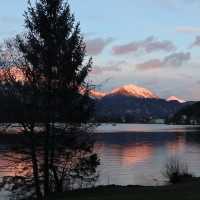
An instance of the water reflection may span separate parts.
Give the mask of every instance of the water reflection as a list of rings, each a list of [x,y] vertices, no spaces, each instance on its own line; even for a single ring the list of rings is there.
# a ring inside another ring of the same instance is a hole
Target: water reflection
[[[141,146],[140,144],[124,146],[120,145],[118,145],[112,144],[114,145],[97,144],[95,147],[95,151],[99,154],[101,158],[110,159],[111,162],[115,162],[117,161],[119,162],[121,166],[126,167],[135,165],[139,162],[141,162],[150,158],[153,153],[153,147],[150,145],[142,144]]]
[[[96,132],[99,133],[111,133],[116,132],[114,133],[121,132],[176,132],[176,133],[185,131],[186,132],[199,132],[200,130],[200,126],[188,125],[176,125],[158,124],[102,124],[96,128]]]
[[[127,166],[132,166],[138,163],[148,159],[152,156],[153,152],[153,147],[149,145],[141,144],[143,145],[131,146],[127,146],[127,147],[122,149],[122,155],[121,153],[122,161],[122,165]]]
[[[166,162],[170,157],[175,156],[188,163],[190,169],[195,175],[200,175],[200,136],[198,133],[193,134],[190,132],[186,134],[185,129],[177,132],[167,131],[169,132],[159,132],[149,133],[145,132],[141,133],[131,132],[104,133],[98,134],[98,142],[96,145],[95,150],[99,153],[101,160],[101,166],[99,167],[100,177],[99,184],[117,184],[126,185],[130,184],[143,185],[151,185],[164,184],[166,181],[162,175],[162,171]],[[199,140],[191,138],[195,137],[199,138]]]
[[[25,155],[11,151],[9,152],[5,151],[1,153],[0,168],[0,175],[1,177],[6,176],[24,176],[31,175],[31,169],[32,169],[30,160],[27,160],[27,158]]]
[[[168,150],[170,153],[171,154],[175,155],[182,152],[182,154],[185,150],[186,148],[186,139],[183,137],[178,136],[176,141],[174,141],[167,143],[167,146]]]
[[[101,160],[101,164],[98,169],[100,176],[99,180],[97,184],[113,184],[126,185],[130,184],[139,185],[156,185],[166,183],[161,173],[168,158],[175,156],[188,163],[190,171],[199,176],[200,176],[200,135],[196,128],[180,126],[169,126],[165,132],[167,126],[149,125],[140,125],[129,124],[128,127],[117,125],[120,131],[112,132],[116,127],[111,125],[101,127],[101,131],[96,133],[97,142],[95,146],[95,151],[98,153]],[[0,176],[17,175],[23,175],[23,173],[27,173],[28,165],[26,162],[15,163],[15,165],[10,165],[9,157],[6,156],[8,150],[3,143],[0,147],[1,152],[0,167]],[[17,158],[23,160],[23,155],[18,155],[14,154],[13,156],[20,156]],[[128,130],[135,130],[133,131],[126,131]],[[11,156],[13,154],[9,152]],[[151,130],[151,132],[146,130]]]

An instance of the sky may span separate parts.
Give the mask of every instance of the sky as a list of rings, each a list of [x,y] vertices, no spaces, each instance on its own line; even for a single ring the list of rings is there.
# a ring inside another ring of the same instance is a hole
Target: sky
[[[109,91],[116,87],[128,84],[134,84],[145,87],[151,90],[161,97],[166,98],[173,95],[185,100],[199,100],[200,98],[200,1],[198,0],[100,0],[68,0],[77,21],[80,21],[81,27],[87,46],[87,57],[93,56],[93,69],[88,79],[97,86],[97,90],[105,91]],[[2,41],[24,31],[23,20],[23,14],[27,6],[27,0],[1,0],[0,15],[0,41]]]

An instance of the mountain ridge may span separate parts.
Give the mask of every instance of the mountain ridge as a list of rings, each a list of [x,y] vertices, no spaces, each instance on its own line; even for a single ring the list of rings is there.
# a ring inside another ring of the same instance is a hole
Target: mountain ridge
[[[114,89],[109,93],[107,94],[110,95],[122,95],[131,96],[139,98],[153,98],[151,99],[157,98],[155,99],[159,98],[155,93],[143,87],[138,86],[131,84],[127,85],[125,85]]]
[[[91,90],[90,95],[91,97],[95,98],[100,99],[107,96],[128,96],[137,98],[150,99],[164,99],[169,102],[176,101],[180,103],[185,103],[186,101],[179,98],[175,96],[171,96],[165,99],[166,98],[162,98],[159,96],[154,92],[144,87],[139,86],[132,84],[127,84],[129,85],[124,85],[113,89],[112,91],[108,92],[103,92],[95,90]]]
[[[166,99],[168,102],[173,101],[178,101],[180,103],[185,103],[186,101],[179,98],[175,96],[171,96]]]
[[[161,98],[158,96],[153,92],[146,88],[132,84],[127,84],[129,85],[126,85],[115,88],[110,92],[102,92],[95,90],[91,90],[90,94],[92,97],[101,98],[107,96],[119,95],[130,96],[140,98],[157,98],[155,99]]]

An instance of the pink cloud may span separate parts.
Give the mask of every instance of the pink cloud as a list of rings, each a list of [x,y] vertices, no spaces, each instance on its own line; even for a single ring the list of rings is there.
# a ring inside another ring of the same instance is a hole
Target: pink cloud
[[[181,33],[199,33],[200,31],[200,27],[185,26],[180,26],[182,27],[177,27],[176,30],[176,32]]]
[[[174,44],[170,41],[164,40],[165,41],[160,41],[154,37],[152,36],[151,36],[142,41],[136,41],[121,45],[114,46],[112,49],[113,54],[116,55],[122,55],[132,53],[134,53],[138,51],[143,51],[146,53],[150,53],[158,51],[162,51],[169,52],[176,50],[176,48]]]

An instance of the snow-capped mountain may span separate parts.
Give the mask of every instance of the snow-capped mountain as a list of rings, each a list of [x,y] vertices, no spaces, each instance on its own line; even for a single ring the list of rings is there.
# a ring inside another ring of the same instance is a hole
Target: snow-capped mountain
[[[173,96],[171,96],[167,98],[168,103],[169,102],[172,101],[176,101],[180,103],[184,103],[187,102],[183,100],[178,98],[179,97]]]
[[[122,96],[128,96],[140,98],[146,98],[157,99],[159,98],[156,94],[149,90],[145,88],[131,84],[130,85],[126,85],[118,88],[113,89],[112,91],[107,93],[95,91],[96,90],[92,90],[90,93],[91,96],[97,98],[101,98],[107,96],[121,95]]]
[[[156,94],[149,90],[145,88],[131,84],[130,85],[126,85],[115,89],[113,90],[108,94],[106,95],[120,95],[131,96],[139,98],[157,98],[155,99],[159,98]]]
[[[155,93],[145,88],[138,86],[130,84],[114,89],[110,92],[106,93],[98,92],[92,92],[93,97],[96,101],[95,110],[96,120],[102,122],[118,122],[141,123],[151,122],[154,119],[161,119],[166,120],[168,119],[185,106],[189,105],[191,102],[186,102],[174,96],[170,97],[166,99],[158,97]]]

